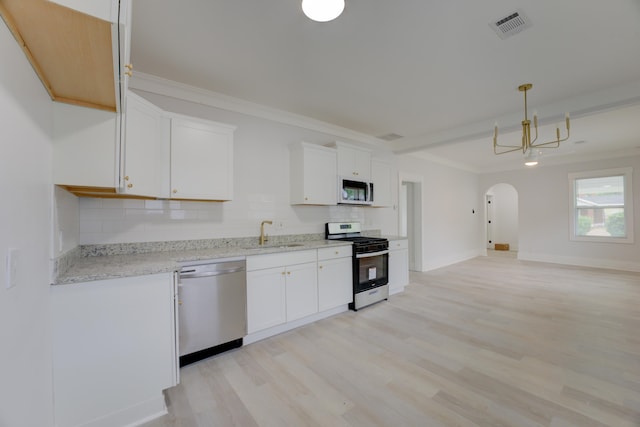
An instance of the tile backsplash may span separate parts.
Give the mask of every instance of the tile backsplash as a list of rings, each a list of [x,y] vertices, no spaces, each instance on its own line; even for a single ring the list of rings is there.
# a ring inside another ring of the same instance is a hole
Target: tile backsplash
[[[271,220],[274,224],[265,226],[268,235],[280,235],[314,233],[324,233],[324,223],[330,221],[358,221],[367,227],[367,208],[352,206],[291,206],[276,202],[275,197],[268,195],[247,195],[238,203],[217,203],[182,201],[84,198],[79,198],[79,244],[98,244],[203,239],[258,236],[260,232],[260,221]]]

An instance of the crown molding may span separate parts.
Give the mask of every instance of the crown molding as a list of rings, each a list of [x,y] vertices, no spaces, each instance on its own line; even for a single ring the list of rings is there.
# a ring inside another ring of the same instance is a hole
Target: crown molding
[[[365,144],[380,149],[389,149],[387,144],[377,138],[342,127],[334,125],[304,116],[236,98],[216,92],[181,83],[141,72],[135,72],[133,77],[129,81],[129,88],[188,101],[242,114],[248,115],[310,130],[328,134],[337,137]]]

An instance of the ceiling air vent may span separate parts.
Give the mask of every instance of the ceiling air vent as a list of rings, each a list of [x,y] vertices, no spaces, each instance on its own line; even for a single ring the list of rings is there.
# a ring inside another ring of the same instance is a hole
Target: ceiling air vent
[[[389,134],[378,136],[378,138],[389,142],[399,139],[403,138],[404,137],[395,133],[389,133]]]
[[[530,27],[531,27],[531,22],[520,9],[514,12],[489,24],[491,27],[501,39],[505,39],[518,33]]]

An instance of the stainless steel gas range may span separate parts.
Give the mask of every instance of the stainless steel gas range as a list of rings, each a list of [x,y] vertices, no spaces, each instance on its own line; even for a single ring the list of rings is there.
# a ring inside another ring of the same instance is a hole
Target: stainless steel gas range
[[[388,240],[383,238],[361,236],[361,224],[356,222],[345,222],[343,223],[326,223],[325,230],[325,238],[331,240],[341,240],[353,242],[353,301],[348,307],[354,311],[389,298],[388,276]]]

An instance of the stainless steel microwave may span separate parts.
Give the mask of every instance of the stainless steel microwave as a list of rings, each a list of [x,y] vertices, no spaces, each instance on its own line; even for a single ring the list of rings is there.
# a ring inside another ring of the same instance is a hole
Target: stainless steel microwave
[[[373,183],[361,181],[357,181],[343,177],[339,177],[338,182],[339,182],[338,195],[338,204],[370,205],[372,205],[374,192]]]

